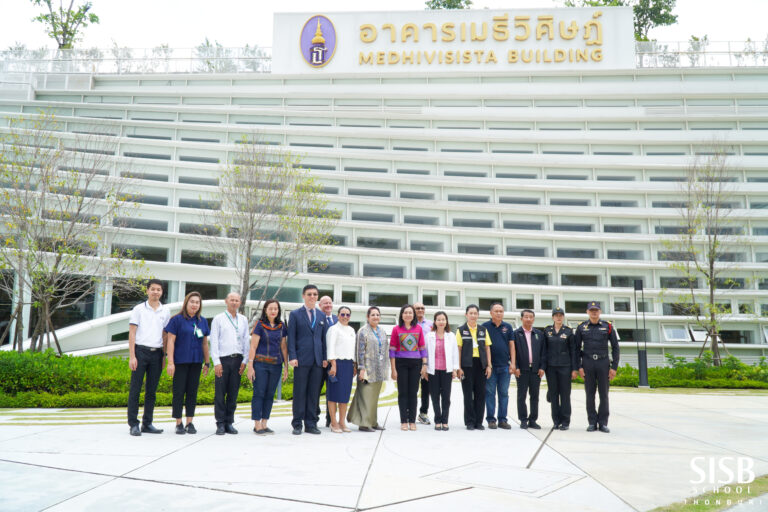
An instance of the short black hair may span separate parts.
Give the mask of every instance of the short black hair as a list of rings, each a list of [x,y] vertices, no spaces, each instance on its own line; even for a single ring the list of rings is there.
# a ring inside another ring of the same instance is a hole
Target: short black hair
[[[529,309],[523,309],[521,312],[521,318],[523,318],[526,312],[527,313],[531,313],[531,314],[535,319],[535,313],[533,310]]]
[[[478,311],[479,314],[479,307],[475,304],[470,304],[466,307],[465,312],[465,314],[469,312],[470,309],[474,309]]]
[[[351,308],[350,308],[347,306],[340,306],[337,312],[337,314],[340,314],[343,309],[345,309],[351,313]]]
[[[398,317],[398,326],[404,328],[405,324],[403,318],[403,314],[406,309],[411,308],[413,312],[414,318],[411,322],[410,328],[411,327],[412,328],[415,322],[415,310],[411,304],[406,304],[401,307]]]
[[[146,287],[148,290],[151,285],[158,285],[164,292],[164,286],[163,282],[158,279],[151,279],[147,281]]]
[[[282,318],[282,309],[280,304],[278,300],[273,298],[274,299],[268,299],[263,305],[261,314],[259,320],[260,322],[269,323],[269,319],[267,313],[267,307],[273,303],[277,303],[278,311],[277,315],[275,318],[275,324],[277,325],[282,323],[281,316]]]
[[[490,304],[489,311],[492,311],[493,307],[497,305],[500,305],[504,310],[504,306],[502,302],[500,301],[495,301]]]
[[[313,284],[308,284],[304,286],[302,290],[302,295],[303,295],[309,290],[313,289],[317,291],[318,291],[318,295],[319,294],[319,290],[317,286]]]

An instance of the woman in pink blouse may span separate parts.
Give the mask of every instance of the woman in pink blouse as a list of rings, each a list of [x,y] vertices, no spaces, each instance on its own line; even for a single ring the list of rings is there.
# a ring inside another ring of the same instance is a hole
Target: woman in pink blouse
[[[435,412],[434,420],[435,430],[449,431],[448,422],[452,379],[456,378],[460,365],[458,346],[455,334],[450,331],[447,314],[439,310],[434,316],[432,330],[425,335],[428,367],[427,367],[430,394]]]
[[[390,338],[390,356],[392,379],[397,382],[398,392],[398,401],[401,423],[401,430],[416,430],[417,396],[419,385],[419,379],[427,376],[427,355],[424,336],[421,328],[415,321],[415,311],[412,305],[404,305],[399,312],[398,325],[393,328]]]

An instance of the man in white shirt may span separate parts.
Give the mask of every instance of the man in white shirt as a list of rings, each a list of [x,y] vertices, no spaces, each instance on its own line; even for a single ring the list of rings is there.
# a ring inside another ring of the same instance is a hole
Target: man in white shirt
[[[211,356],[213,360],[215,380],[214,410],[217,427],[216,434],[221,435],[239,433],[233,426],[238,394],[241,380],[241,376],[246,367],[250,347],[248,329],[248,321],[246,317],[238,312],[241,302],[239,293],[232,292],[227,295],[225,302],[227,307],[226,311],[215,316],[211,325],[211,333],[209,339]]]
[[[422,378],[420,382],[421,392],[421,400],[418,418],[417,417],[418,422],[427,425],[431,424],[428,417],[429,404],[430,400],[429,381]],[[413,306],[416,317],[416,323],[422,328],[423,334],[426,338],[427,333],[431,331],[432,327],[432,321],[426,318],[425,314],[426,312],[424,304],[420,302],[413,303]]]
[[[131,436],[139,436],[143,433],[159,434],[164,431],[153,426],[153,413],[156,397],[156,392],[162,370],[166,344],[166,334],[164,330],[170,318],[169,311],[159,302],[163,292],[163,285],[161,281],[153,279],[147,283],[147,294],[148,300],[134,307],[129,318],[129,364],[131,375],[127,413]],[[142,420],[140,428],[138,418],[139,398],[146,373],[145,401]]]

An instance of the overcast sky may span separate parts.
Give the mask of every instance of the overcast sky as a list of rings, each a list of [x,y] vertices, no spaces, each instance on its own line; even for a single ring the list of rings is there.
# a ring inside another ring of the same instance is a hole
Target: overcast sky
[[[281,2],[254,0],[92,0],[94,12],[100,16],[102,22],[87,29],[81,47],[109,47],[113,42],[133,48],[151,47],[166,43],[175,48],[195,47],[207,37],[225,46],[272,45],[272,29],[273,5],[279,6],[278,12],[309,12],[313,14],[341,11],[381,10],[381,3],[358,0],[289,0]],[[711,41],[744,41],[749,37],[754,40],[765,41],[768,34],[768,0],[678,0],[675,12],[679,17],[678,25],[651,30],[650,37],[662,41],[685,41],[692,35],[700,36],[707,35]],[[38,11],[28,0],[0,0],[0,50],[20,41],[30,47],[56,46],[45,34],[42,25],[31,21]],[[475,0],[473,7],[500,9],[523,8],[551,8],[561,4],[553,0]],[[424,0],[388,0],[385,4],[388,10],[421,10],[424,6]]]

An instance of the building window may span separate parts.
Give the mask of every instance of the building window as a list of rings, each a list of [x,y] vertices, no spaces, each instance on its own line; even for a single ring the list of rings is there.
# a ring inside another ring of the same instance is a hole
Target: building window
[[[409,215],[405,215],[403,218],[403,222],[407,224],[426,225],[438,225],[439,223],[438,218]]]
[[[472,219],[453,219],[453,226],[456,227],[479,228],[493,228],[494,224],[492,220]]]
[[[543,224],[539,222],[510,221],[504,221],[503,225],[505,229],[533,230],[543,230]],[[767,233],[768,233],[768,228],[765,228]]]
[[[622,200],[601,200],[601,207],[627,207],[634,208],[638,206],[638,201]]]
[[[498,272],[482,271],[466,271],[466,269],[463,273],[463,281],[466,282],[496,283],[498,283],[500,276]]]
[[[533,296],[525,295],[519,296],[516,297],[516,308],[521,310],[524,309],[529,309],[534,310],[534,300]]]
[[[502,204],[525,205],[536,205],[540,204],[540,198],[520,197],[512,197],[502,196],[498,198],[498,202]]]
[[[594,287],[598,286],[598,276],[594,275],[565,274],[564,274],[561,274],[561,286],[587,286]]]
[[[432,193],[417,192],[405,191],[401,191],[399,196],[403,199],[429,200],[434,200],[436,194]]]
[[[642,281],[642,277],[638,276],[626,276],[616,275],[611,277],[611,287],[619,287],[634,288],[634,281],[638,280]]]
[[[496,254],[496,247],[491,245],[462,244],[458,244],[458,253],[468,254],[492,255]]]
[[[566,199],[550,198],[550,205],[557,206],[589,206],[591,201],[587,200],[571,199]]]
[[[693,284],[693,288],[699,288],[699,284],[698,279],[694,278],[689,279],[682,277],[660,277],[660,288],[683,289],[689,289]]]
[[[444,281],[448,280],[448,270],[444,269],[426,268],[422,268],[416,267],[416,279],[425,280],[433,280]]]
[[[352,220],[358,221],[373,222],[377,222],[392,223],[395,216],[388,214],[377,213],[363,212],[352,212],[351,216]]]
[[[490,199],[486,196],[466,195],[460,194],[448,194],[448,201],[463,202],[488,203]]]
[[[191,250],[181,250],[181,258],[180,262],[186,264],[202,265],[223,267],[226,266],[227,258],[225,254]]]
[[[542,247],[529,247],[511,246],[507,246],[506,251],[508,256],[540,257],[547,257],[547,249]]]
[[[640,233],[640,226],[636,225],[604,225],[602,230],[606,233]]]
[[[168,249],[160,247],[139,246],[115,244],[112,247],[113,252],[117,252],[130,259],[142,259],[147,261],[168,262]]]
[[[542,273],[518,272],[512,272],[510,275],[510,283],[515,284],[545,285],[550,285],[550,274]]]
[[[364,265],[363,276],[368,277],[400,278],[400,279],[404,278],[404,273],[405,269],[402,267],[379,265],[369,265]]]
[[[590,259],[594,259],[596,256],[596,251],[587,249],[574,249],[558,248],[557,251],[557,257],[562,258]]]
[[[441,242],[421,241],[410,241],[410,249],[413,251],[441,252],[443,251],[443,245]]]
[[[553,228],[554,231],[562,231],[585,232],[593,232],[593,226],[589,224],[563,223],[554,223]]]
[[[308,272],[315,273],[352,276],[352,264],[350,263],[330,261],[324,261],[310,260],[308,263]]]
[[[679,226],[655,226],[655,233],[658,234],[678,235],[682,235],[687,232],[687,228]]]
[[[391,307],[400,307],[411,302],[410,301],[409,295],[405,294],[370,293],[369,293],[369,298],[368,302],[370,306]]]
[[[163,221],[131,218],[116,218],[112,224],[126,228],[160,231],[168,231],[168,225],[167,221]]]
[[[607,259],[632,260],[643,260],[643,252],[638,250],[607,250]]]
[[[613,304],[613,312],[631,312],[631,303],[629,298],[615,298]]]
[[[357,246],[360,247],[381,249],[385,249],[398,250],[400,247],[400,241],[396,239],[391,239],[371,237],[357,237]]]
[[[579,313],[586,312],[589,301],[577,300],[565,300],[565,310],[572,313]]]

